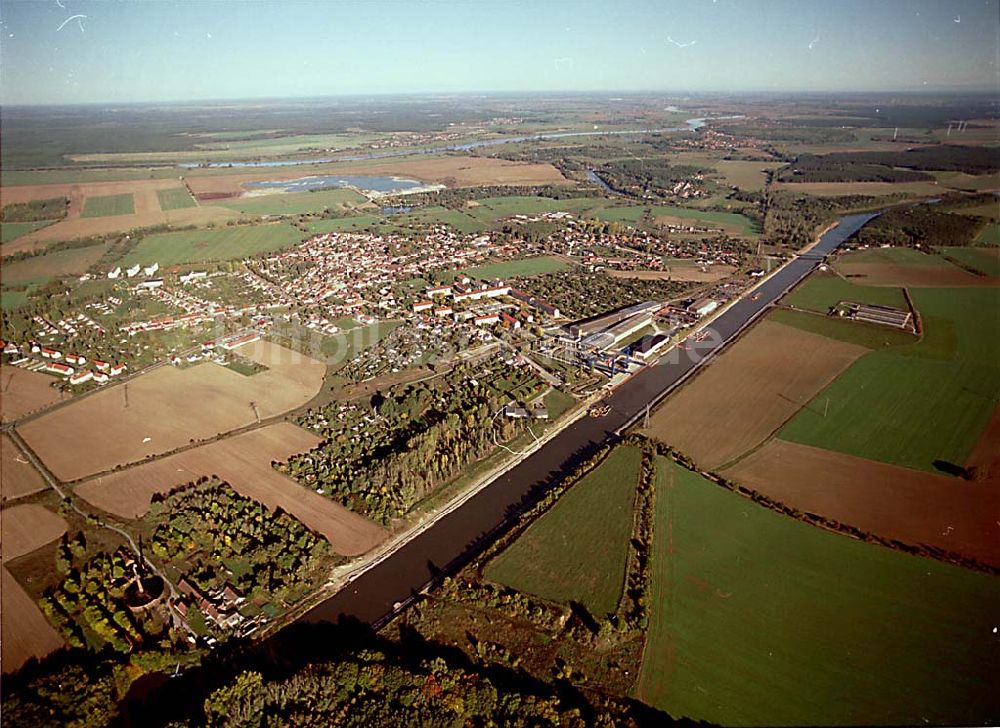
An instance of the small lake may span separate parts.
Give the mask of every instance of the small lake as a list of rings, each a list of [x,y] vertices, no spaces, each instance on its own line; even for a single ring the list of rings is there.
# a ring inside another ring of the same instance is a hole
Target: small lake
[[[390,193],[414,189],[427,186],[424,182],[387,176],[328,176],[311,176],[298,179],[254,182],[246,183],[246,188],[261,189],[275,189],[287,192],[300,192],[325,189],[353,187],[368,192]]]

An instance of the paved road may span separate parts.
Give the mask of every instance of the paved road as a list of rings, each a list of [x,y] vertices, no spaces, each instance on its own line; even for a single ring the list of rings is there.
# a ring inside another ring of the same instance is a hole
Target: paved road
[[[732,305],[712,322],[708,338],[689,350],[675,349],[657,363],[632,377],[607,398],[612,411],[603,418],[584,418],[563,431],[536,453],[522,461],[462,506],[385,560],[372,567],[331,598],[304,614],[300,621],[336,621],[342,614],[378,626],[433,580],[457,568],[503,531],[511,522],[524,498],[539,496],[577,462],[644,413],[647,404],[657,402],[760,315],[787,290],[809,273],[817,263],[876,215],[866,214],[841,217],[839,225],[826,233],[810,251],[789,262],[754,291]]]

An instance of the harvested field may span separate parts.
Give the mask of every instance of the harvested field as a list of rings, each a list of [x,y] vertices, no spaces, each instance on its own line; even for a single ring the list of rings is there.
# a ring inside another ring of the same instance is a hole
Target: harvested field
[[[366,552],[385,539],[385,532],[373,523],[277,472],[271,466],[271,461],[281,461],[317,446],[319,439],[307,431],[288,423],[279,423],[241,434],[89,481],[78,486],[75,492],[90,503],[116,515],[128,518],[139,518],[148,510],[152,496],[204,476],[215,475],[228,482],[242,495],[253,498],[272,509],[281,508],[327,539],[337,552],[345,556],[355,556]]]
[[[845,254],[837,259],[835,267],[844,276],[859,284],[875,286],[926,287],[1000,286],[997,280],[973,274],[949,262],[940,256],[921,253],[907,248],[890,248],[886,249],[872,249]]]
[[[212,362],[181,369],[164,366],[127,383],[128,407],[123,386],[108,388],[30,422],[20,429],[22,436],[58,478],[69,481],[131,463],[255,423],[257,411],[261,419],[273,417],[305,404],[320,390],[325,372],[325,364],[269,342],[260,341],[240,347],[238,353],[269,368],[249,378]],[[66,448],[64,442],[74,441],[74,448]],[[99,429],[92,426],[95,422],[103,423]]]
[[[0,367],[0,390],[3,394],[0,398],[0,420],[7,422],[15,420],[25,415],[48,406],[60,400],[60,393],[50,385],[58,381],[54,377],[40,373],[28,371],[17,367]]]
[[[665,280],[695,282],[714,282],[727,277],[736,272],[737,268],[733,266],[721,265],[716,265],[702,269],[696,266],[670,266],[667,270],[661,271],[650,270],[636,271],[626,271],[612,270],[608,272],[612,277],[643,280]]]
[[[1000,528],[995,521],[1000,511],[1000,481],[973,482],[881,463],[818,448],[775,439],[722,474],[803,511],[820,514],[877,534],[912,544],[924,544],[942,548],[1000,566]],[[1000,425],[993,432],[993,447],[1000,438]]]
[[[220,192],[243,192],[243,183],[255,181],[296,179],[308,175],[352,173],[378,175],[392,175],[451,186],[571,184],[550,164],[521,163],[492,158],[447,156],[439,158],[427,157],[414,160],[357,162],[344,164],[312,165],[307,168],[293,168],[258,170],[244,174],[226,174],[199,176],[190,176],[187,181],[196,195]]]
[[[996,278],[982,277],[949,264],[948,267],[919,267],[896,265],[857,263],[845,263],[838,265],[838,270],[847,277],[869,286],[920,287],[997,287],[1000,283]]]
[[[61,537],[67,531],[67,522],[60,516],[43,506],[35,504],[13,505],[0,511],[0,552],[2,552],[2,562],[6,563],[21,556],[28,554]]]
[[[43,490],[47,486],[38,472],[26,459],[10,438],[5,434],[0,437],[0,504]]]
[[[765,320],[757,325],[733,346],[666,401],[651,417],[649,434],[672,445],[693,458],[701,467],[712,469],[727,463],[762,442],[867,350],[861,346],[837,341],[781,324]]]
[[[62,647],[65,643],[43,615],[31,598],[5,568],[0,568],[0,646],[0,663],[4,674],[17,670],[32,657],[40,659]]]

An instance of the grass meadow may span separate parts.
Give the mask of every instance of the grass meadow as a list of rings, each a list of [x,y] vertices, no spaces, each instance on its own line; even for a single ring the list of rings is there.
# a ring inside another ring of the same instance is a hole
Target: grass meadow
[[[195,230],[156,234],[144,238],[119,263],[125,267],[138,263],[144,265],[156,262],[163,266],[185,263],[244,258],[260,252],[272,252],[305,239],[305,234],[286,223],[231,227],[212,230]]]
[[[115,195],[86,197],[81,215],[83,217],[102,217],[134,214],[134,201],[132,193],[124,193]]]
[[[550,273],[566,269],[569,265],[564,261],[551,256],[538,256],[528,258],[499,262],[470,268],[463,271],[467,275],[478,278],[487,279],[497,278],[504,279],[517,276],[526,277]]]
[[[906,310],[907,306],[901,289],[890,287],[877,287],[857,285],[832,273],[814,273],[782,300],[784,304],[798,308],[824,313],[841,301],[847,301],[893,307]]]
[[[596,617],[602,617],[616,608],[622,593],[629,540],[633,521],[632,511],[641,455],[637,448],[619,447],[602,464],[567,491],[554,507],[528,528],[514,543],[486,566],[486,578],[518,590],[558,602],[576,601],[582,604]]]
[[[167,189],[157,190],[157,194],[161,210],[167,211],[198,206],[196,202],[189,192],[185,187],[178,187]]]
[[[0,223],[0,243],[5,243],[10,242],[29,233],[47,226],[57,221],[41,221],[17,223]]]

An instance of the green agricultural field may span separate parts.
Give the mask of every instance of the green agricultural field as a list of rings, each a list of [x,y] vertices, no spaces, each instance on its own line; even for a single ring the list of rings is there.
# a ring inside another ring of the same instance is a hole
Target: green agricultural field
[[[0,309],[7,311],[16,309],[27,303],[27,291],[14,291],[2,290],[0,293]]]
[[[995,629],[1000,605],[1000,579],[837,535],[769,511],[670,462],[661,461],[657,482],[649,629],[637,692],[640,699],[673,715],[720,725],[982,725],[995,723],[1000,712],[1000,696],[993,683],[1000,667]]]
[[[804,312],[780,309],[776,309],[767,317],[771,320],[834,339],[863,346],[870,349],[877,349],[912,344],[917,341],[917,337],[905,331],[891,327]]]
[[[783,303],[789,306],[824,313],[828,311],[839,302],[847,301],[907,309],[907,305],[901,289],[889,287],[876,287],[857,285],[832,273],[815,273],[783,299]]]
[[[551,256],[538,256],[528,258],[506,261],[479,266],[462,271],[470,276],[483,279],[519,277],[526,277],[545,274],[563,270],[570,265],[564,261]]]
[[[185,187],[178,187],[161,190],[157,190],[161,210],[166,211],[198,206],[196,202],[189,192]]]
[[[740,214],[700,210],[683,207],[671,206],[657,206],[652,208],[652,215],[657,216],[666,216],[693,219],[730,228],[742,235],[755,235],[760,232],[756,223],[748,218]]]
[[[401,226],[409,224],[427,225],[432,224],[440,224],[447,225],[459,232],[465,234],[471,234],[480,232],[486,229],[486,224],[462,211],[449,209],[439,206],[431,206],[416,209],[408,213],[403,213],[387,217],[385,221]]]
[[[3,187],[48,184],[142,180],[151,179],[177,178],[177,169],[164,167],[145,169],[61,169],[39,170],[3,170],[0,174],[0,183]]]
[[[0,244],[10,242],[29,233],[52,224],[57,221],[40,221],[36,222],[10,223],[0,223]]]
[[[964,267],[971,268],[988,276],[1000,276],[1000,251],[994,248],[974,247],[948,247],[940,249],[941,253],[946,257],[954,260]]]
[[[91,197],[86,197],[81,217],[100,217],[126,215],[134,214],[134,202],[132,193],[126,193],[115,195]]]
[[[244,258],[262,252],[272,252],[303,240],[307,235],[286,223],[231,227],[213,230],[197,230],[155,234],[144,238],[119,263],[125,267],[138,263],[144,265],[157,262],[163,267],[175,264]]]
[[[767,172],[783,166],[785,162],[752,161],[740,160],[718,160],[711,165],[721,174],[723,183],[748,191],[758,191],[764,188],[767,182]]]
[[[615,610],[622,594],[629,540],[633,521],[632,511],[641,455],[637,448],[621,447],[613,452],[601,466],[572,487],[553,508],[532,525],[508,548],[487,565],[485,575],[489,579],[521,591],[559,602],[577,601],[581,603],[597,618]]]
[[[314,192],[306,192],[246,197],[231,201],[208,203],[247,214],[262,215],[305,214],[322,212],[327,209],[345,209],[345,207],[363,204],[367,202],[366,198],[352,189],[340,189],[318,190]]]
[[[640,206],[630,206],[628,207],[609,207],[598,211],[596,217],[600,220],[608,222],[621,222],[635,224],[639,221],[642,216],[648,212],[648,209]]]
[[[991,288],[915,289],[911,292],[924,324],[923,338],[915,344],[873,352],[861,358],[816,397],[814,406],[803,408],[779,433],[783,439],[912,468],[935,471],[935,460],[962,465],[994,410],[1000,395],[1000,337],[995,336],[997,291]]]
[[[994,223],[985,226],[976,239],[976,243],[989,246],[1000,246],[1000,224]]]
[[[378,216],[366,214],[340,218],[320,220],[308,223],[306,226],[312,234],[321,234],[331,232],[358,232],[370,227],[378,227],[384,219]]]
[[[22,285],[32,282],[41,282],[50,278],[65,276],[79,276],[98,261],[110,247],[110,242],[86,247],[65,249],[3,264],[0,278],[4,285]]]

